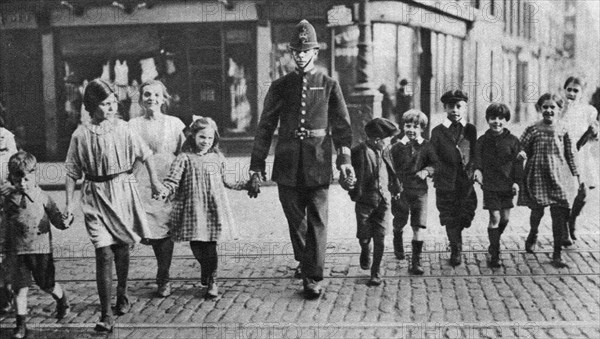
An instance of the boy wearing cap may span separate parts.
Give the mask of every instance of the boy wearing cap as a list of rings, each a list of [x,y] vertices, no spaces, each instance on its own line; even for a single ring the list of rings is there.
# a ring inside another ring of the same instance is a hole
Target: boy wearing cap
[[[360,267],[364,270],[371,269],[371,277],[368,285],[377,286],[381,284],[380,266],[384,250],[384,237],[391,220],[390,213],[391,195],[395,196],[401,191],[395,175],[389,151],[390,139],[399,132],[396,126],[389,120],[382,118],[375,118],[364,125],[367,139],[352,149],[352,165],[356,172],[356,182],[340,179],[342,187],[348,190],[352,201],[356,201],[355,210],[357,221],[357,236],[361,248],[360,261]],[[370,262],[370,241],[372,237],[374,245],[373,260],[372,266]]]
[[[466,122],[466,117],[468,96],[460,90],[453,90],[443,94],[441,98],[447,117],[444,122],[434,128],[431,133],[431,142],[439,161],[434,174],[434,186],[436,190],[436,205],[439,211],[441,225],[445,226],[451,250],[450,265],[457,266],[461,264],[462,238],[462,230],[471,226],[477,204],[477,199],[473,186],[473,164],[477,134],[475,126]]]
[[[288,224],[295,259],[300,262],[301,274],[306,299],[318,298],[323,291],[319,283],[323,278],[324,265],[327,240],[328,190],[333,177],[332,164],[332,143],[337,151],[337,166],[343,175],[354,176],[350,160],[350,147],[353,140],[349,114],[338,81],[314,68],[319,46],[314,27],[305,19],[295,26],[289,47],[297,66],[296,70],[274,81],[270,87],[265,99],[264,108],[256,133],[250,164],[251,187],[248,193],[250,197],[256,197],[260,191],[260,182],[265,176],[266,160],[275,130],[279,124],[278,142],[275,151],[272,178],[278,185],[279,196]]]
[[[412,108],[403,114],[402,119],[404,137],[392,146],[391,155],[396,175],[402,186],[402,191],[399,199],[394,200],[392,204],[393,224],[394,228],[393,237],[394,252],[397,259],[405,259],[403,244],[403,229],[409,221],[409,214],[413,233],[411,264],[409,270],[412,274],[420,275],[424,273],[420,263],[420,257],[424,243],[421,239],[420,230],[426,228],[427,222],[428,188],[427,178],[433,176],[437,161],[437,157],[429,141],[422,137],[423,130],[427,127],[428,119],[424,113]]]

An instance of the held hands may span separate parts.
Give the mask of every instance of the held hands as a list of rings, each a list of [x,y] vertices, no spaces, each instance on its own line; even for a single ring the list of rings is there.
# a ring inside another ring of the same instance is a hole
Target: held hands
[[[419,179],[424,180],[429,176],[429,172],[426,170],[423,170],[419,171],[415,174]]]
[[[72,213],[72,209],[70,205],[67,205],[63,213],[61,213],[62,224],[60,228],[58,229],[65,230],[67,229],[73,224],[74,220],[74,214]]]
[[[477,168],[474,172],[474,174],[473,181],[479,184],[479,185],[483,185],[483,177],[482,172],[478,169]]]
[[[525,161],[527,160],[527,155],[525,151],[520,151],[517,156],[517,159]]]
[[[354,189],[356,183],[356,179],[354,171],[351,165],[342,165],[339,180],[339,182],[342,188],[347,191],[350,191]]]
[[[162,200],[164,201],[170,195],[170,191],[169,188],[161,184],[162,187],[159,189],[155,191],[154,185],[153,188],[153,194],[152,198],[156,200]]]
[[[257,198],[258,194],[261,192],[260,188],[262,179],[261,178],[260,173],[256,172],[251,172],[250,178],[247,184],[247,186],[248,194],[249,198]]]

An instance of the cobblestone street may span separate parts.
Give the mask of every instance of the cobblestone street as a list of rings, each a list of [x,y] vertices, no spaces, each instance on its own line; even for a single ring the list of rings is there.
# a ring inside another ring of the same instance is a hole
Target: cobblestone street
[[[248,199],[243,192],[229,192],[240,235],[237,241],[227,235],[219,245],[219,275],[221,298],[215,301],[203,300],[203,288],[199,284],[200,268],[186,243],[176,244],[176,256],[172,265],[173,295],[163,299],[154,297],[155,260],[149,247],[137,244],[133,252],[129,291],[132,304],[131,312],[118,318],[113,334],[97,335],[92,329],[99,316],[99,303],[96,291],[93,249],[87,238],[81,215],[77,215],[76,223],[67,231],[54,230],[57,277],[70,293],[72,313],[58,323],[53,317],[55,302],[36,287],[30,290],[30,338],[358,338],[365,337],[394,338],[595,338],[600,336],[600,250],[598,204],[598,189],[593,192],[579,224],[577,244],[564,251],[569,268],[560,270],[551,267],[552,240],[549,214],[542,220],[538,251],[534,254],[526,254],[523,242],[528,230],[529,211],[521,207],[514,208],[508,229],[502,240],[503,269],[493,270],[486,266],[487,244],[487,212],[479,208],[474,225],[466,231],[463,265],[453,268],[448,266],[445,233],[439,224],[432,193],[430,194],[429,227],[425,233],[426,248],[423,256],[424,276],[411,276],[408,272],[408,260],[395,260],[391,248],[391,237],[387,237],[384,261],[384,285],[377,287],[366,286],[369,274],[358,266],[359,247],[355,237],[356,226],[352,202],[337,184],[330,188],[330,230],[324,295],[316,301],[303,299],[301,280],[292,278],[295,266],[287,233],[287,226],[280,207],[275,186],[266,186],[257,200]],[[1,337],[7,339],[14,324],[14,316],[0,317]],[[64,191],[50,191],[61,207],[64,202]],[[410,245],[410,231],[405,233],[405,245]]]

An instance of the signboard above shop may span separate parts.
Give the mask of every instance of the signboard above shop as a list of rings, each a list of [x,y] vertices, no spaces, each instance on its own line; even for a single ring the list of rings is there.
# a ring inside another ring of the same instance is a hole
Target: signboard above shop
[[[327,27],[335,27],[353,25],[354,23],[353,18],[353,14],[352,9],[344,5],[336,5],[327,11]]]

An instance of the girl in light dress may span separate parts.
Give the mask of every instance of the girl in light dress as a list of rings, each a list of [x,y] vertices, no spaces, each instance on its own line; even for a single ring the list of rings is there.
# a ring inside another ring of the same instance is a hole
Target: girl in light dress
[[[582,181],[586,185],[581,185],[578,189],[578,193],[573,201],[570,215],[568,221],[568,232],[566,232],[565,242],[568,246],[577,239],[575,232],[577,218],[581,212],[586,202],[586,196],[589,189],[594,189],[598,184],[599,170],[597,158],[599,153],[598,142],[598,113],[595,107],[588,104],[583,101],[586,85],[585,81],[580,77],[570,76],[566,81],[563,87],[565,92],[566,102],[562,120],[566,122],[565,125],[572,139],[573,144],[577,145],[575,159],[582,176]]]
[[[156,166],[156,174],[159,180],[164,179],[169,172],[170,165],[181,150],[185,137],[182,132],[185,126],[179,118],[171,116],[165,114],[168,107],[170,97],[164,84],[157,80],[151,80],[142,84],[139,89],[139,104],[142,109],[143,115],[132,119],[128,122],[130,128],[137,133],[153,153],[152,158]],[[168,297],[171,293],[171,286],[169,274],[173,254],[174,244],[169,234],[168,222],[171,209],[171,200],[152,200],[152,189],[150,179],[142,163],[138,161],[134,167],[134,172],[138,180],[139,188],[145,208],[149,226],[152,233],[148,239],[144,239],[144,243],[151,245],[157,260],[157,271],[156,278],[158,297]]]

